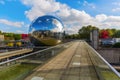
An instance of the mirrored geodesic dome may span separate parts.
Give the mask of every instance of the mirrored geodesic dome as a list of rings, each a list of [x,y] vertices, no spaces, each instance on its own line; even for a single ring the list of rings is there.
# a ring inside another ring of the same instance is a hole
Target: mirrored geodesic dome
[[[61,21],[57,18],[53,16],[46,15],[46,16],[39,17],[33,21],[29,28],[29,33],[31,42],[36,46],[39,46],[43,45],[41,46],[46,45],[51,46],[61,43],[64,33],[63,25]]]

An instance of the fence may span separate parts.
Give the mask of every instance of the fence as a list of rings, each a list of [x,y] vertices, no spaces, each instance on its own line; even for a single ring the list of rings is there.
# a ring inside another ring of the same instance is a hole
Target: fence
[[[120,75],[108,62],[97,52],[90,46],[86,43],[85,42],[86,46],[86,47],[89,53],[89,55],[93,64],[95,68],[96,72],[97,73],[100,80],[120,80]]]

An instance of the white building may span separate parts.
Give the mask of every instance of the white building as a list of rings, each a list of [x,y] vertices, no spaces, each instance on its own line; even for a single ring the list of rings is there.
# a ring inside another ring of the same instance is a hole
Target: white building
[[[114,43],[120,42],[120,38],[113,38]]]
[[[114,45],[116,43],[120,42],[120,38],[109,38],[105,39],[102,39],[100,40],[103,45]]]

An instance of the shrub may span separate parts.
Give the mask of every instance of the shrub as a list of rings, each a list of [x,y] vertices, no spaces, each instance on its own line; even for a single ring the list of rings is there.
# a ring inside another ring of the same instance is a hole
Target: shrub
[[[120,48],[120,42],[118,42],[114,44],[113,47],[116,48]]]

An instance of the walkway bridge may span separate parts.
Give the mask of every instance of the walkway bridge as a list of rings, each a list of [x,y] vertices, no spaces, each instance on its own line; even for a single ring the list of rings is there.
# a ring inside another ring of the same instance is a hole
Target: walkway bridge
[[[39,65],[35,70],[33,70],[31,74],[27,74],[27,77],[24,78],[24,80],[120,80],[120,75],[107,61],[103,58],[90,46],[84,41],[74,41],[72,42],[67,43],[60,45],[59,45],[42,50],[28,54],[24,55],[23,56],[12,59],[5,62],[2,62],[0,63],[1,65],[12,62],[16,60],[20,62],[24,62],[28,63],[30,62],[36,64],[41,62],[42,64],[43,65]]]

